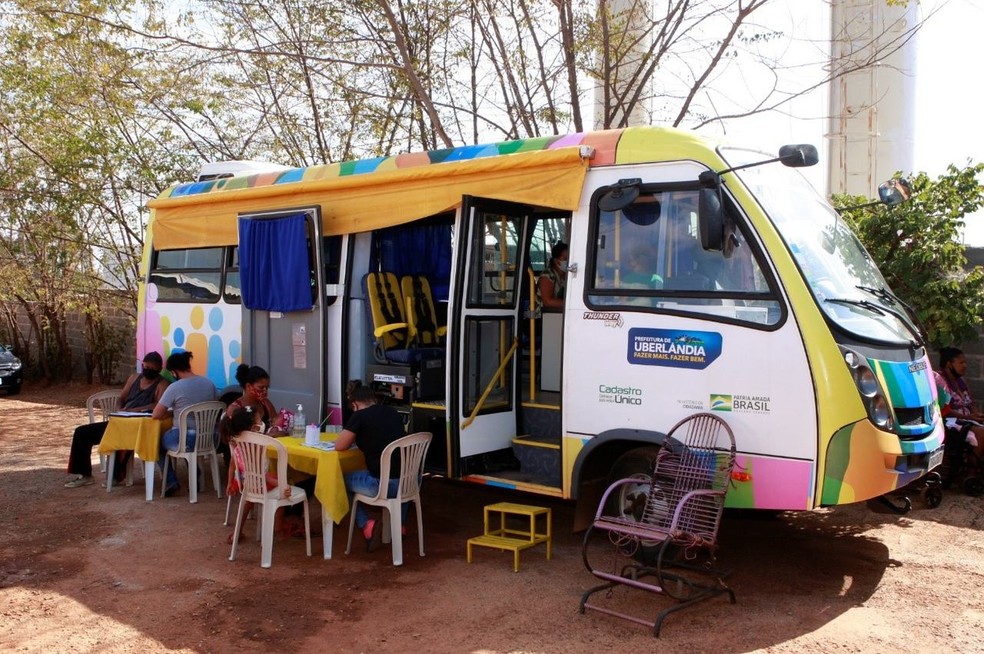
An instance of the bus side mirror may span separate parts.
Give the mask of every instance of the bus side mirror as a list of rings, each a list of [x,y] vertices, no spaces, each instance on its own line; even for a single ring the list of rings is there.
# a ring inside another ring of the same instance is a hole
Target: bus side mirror
[[[809,167],[818,163],[819,159],[818,152],[815,146],[808,144],[798,144],[796,145],[785,145],[780,148],[779,153],[779,159],[785,166],[792,167]]]
[[[700,188],[698,199],[698,228],[702,249],[709,251],[723,251],[725,242],[725,217],[719,187],[714,188]]]
[[[879,185],[878,190],[880,201],[887,206],[892,207],[900,204],[906,201],[911,197],[912,193],[911,185],[907,179],[899,177],[886,181]]]

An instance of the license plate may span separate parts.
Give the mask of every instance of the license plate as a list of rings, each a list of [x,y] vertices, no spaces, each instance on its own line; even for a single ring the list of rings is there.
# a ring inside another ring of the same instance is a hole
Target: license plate
[[[935,451],[930,454],[928,470],[932,470],[941,464],[943,457],[943,448],[941,447]]]

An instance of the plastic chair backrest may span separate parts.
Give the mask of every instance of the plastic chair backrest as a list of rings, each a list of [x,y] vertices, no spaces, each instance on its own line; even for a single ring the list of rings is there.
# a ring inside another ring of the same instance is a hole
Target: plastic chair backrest
[[[187,407],[180,412],[177,418],[179,430],[179,440],[177,452],[186,452],[187,432],[190,428],[196,430],[195,453],[209,453],[214,452],[218,444],[218,436],[217,429],[220,416],[226,409],[225,404],[219,401],[209,401],[194,404]]]
[[[243,432],[232,440],[238,450],[233,458],[241,458],[243,466],[241,472],[241,490],[246,500],[263,501],[267,496],[266,474],[269,467],[269,448],[274,447],[277,452],[277,468],[278,488],[282,489],[288,486],[287,481],[287,456],[286,447],[274,438],[255,432]]]
[[[390,471],[393,452],[399,449],[400,455],[400,484],[399,495],[400,499],[416,496],[419,492],[426,454],[432,439],[432,432],[418,432],[398,439],[386,446],[381,454],[380,465],[380,489],[375,499],[380,500],[386,498],[388,486],[390,479]]]
[[[426,277],[414,275],[408,275],[401,278],[401,288],[407,308],[406,315],[410,333],[415,336],[417,345],[432,347],[440,346],[440,339],[435,308],[430,285]]]
[[[108,421],[110,413],[116,410],[120,391],[111,390],[107,390],[93,394],[87,398],[86,405],[90,424],[99,421]],[[101,418],[97,418],[96,412],[97,408],[101,415]]]
[[[364,279],[364,285],[371,317],[373,330],[396,323],[405,323],[404,304],[403,294],[395,274],[390,272],[373,272],[367,274]],[[403,328],[382,333],[377,340],[381,343],[383,350],[397,349],[407,347],[407,331]]]

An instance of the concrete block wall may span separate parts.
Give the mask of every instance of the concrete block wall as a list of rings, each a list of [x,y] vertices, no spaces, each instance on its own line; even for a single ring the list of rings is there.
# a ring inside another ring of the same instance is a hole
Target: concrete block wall
[[[106,384],[122,384],[130,374],[136,370],[135,351],[135,324],[133,319],[117,309],[108,309],[102,318],[119,330],[123,337],[120,347],[120,357],[110,379],[99,380],[97,372],[94,381]],[[79,311],[73,311],[66,316],[67,330],[67,338],[72,354],[72,380],[83,382],[86,378],[85,356],[89,348],[86,338],[86,328],[85,315]],[[23,337],[29,337],[28,347],[31,352],[31,362],[37,362],[38,338],[32,331],[26,314],[20,306],[14,308],[18,330]],[[29,380],[34,371],[28,370],[27,374]]]

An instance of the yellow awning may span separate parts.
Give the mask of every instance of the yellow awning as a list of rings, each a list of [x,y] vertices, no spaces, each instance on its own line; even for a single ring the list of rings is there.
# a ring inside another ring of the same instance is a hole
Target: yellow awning
[[[393,170],[240,189],[226,190],[173,198],[160,198],[150,201],[155,249],[171,249],[238,244],[238,217],[242,214],[321,207],[324,235],[334,235],[368,231],[405,223],[457,207],[463,194],[559,209],[573,210],[578,206],[588,162],[581,155],[580,146],[505,155],[457,162],[433,164]]]

